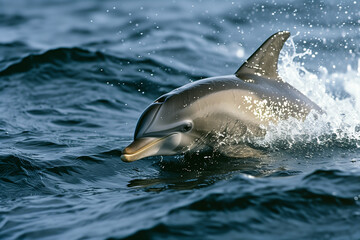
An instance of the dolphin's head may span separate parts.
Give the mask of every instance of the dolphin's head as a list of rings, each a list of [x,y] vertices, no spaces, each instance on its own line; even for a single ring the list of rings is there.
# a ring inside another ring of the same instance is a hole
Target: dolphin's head
[[[197,136],[196,132],[194,129],[194,123],[187,111],[189,106],[184,101],[184,99],[178,97],[170,94],[166,94],[154,101],[142,114],[138,121],[134,136],[134,141],[123,150],[121,158],[123,161],[128,162],[134,161],[148,156],[181,154],[191,150],[193,143]]]

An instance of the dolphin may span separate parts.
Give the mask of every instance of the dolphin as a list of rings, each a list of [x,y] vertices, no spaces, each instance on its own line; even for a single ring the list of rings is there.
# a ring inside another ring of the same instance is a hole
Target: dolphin
[[[233,75],[214,77],[203,79],[187,84],[161,96],[148,106],[139,118],[134,135],[134,141],[122,151],[121,159],[126,162],[130,162],[150,156],[183,154],[211,150],[230,157],[246,157],[255,152],[246,142],[251,138],[265,136],[266,128],[270,122],[275,123],[292,117],[303,121],[312,109],[321,114],[322,109],[299,91],[284,81],[279,77],[277,69],[279,54],[285,42],[291,34],[286,31],[281,31],[268,38],[241,66]]]

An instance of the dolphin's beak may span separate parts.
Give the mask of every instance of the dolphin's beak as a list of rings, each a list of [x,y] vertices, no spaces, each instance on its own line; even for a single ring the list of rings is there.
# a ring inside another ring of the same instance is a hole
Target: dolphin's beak
[[[136,139],[128,146],[124,149],[121,156],[121,160],[125,162],[130,162],[135,161],[148,156],[152,156],[156,154],[159,150],[164,139],[165,139],[169,136],[165,136],[165,137],[158,138],[152,137],[148,137]]]

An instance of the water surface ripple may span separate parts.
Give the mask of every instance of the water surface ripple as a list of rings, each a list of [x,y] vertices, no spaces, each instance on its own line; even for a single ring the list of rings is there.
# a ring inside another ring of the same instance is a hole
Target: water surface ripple
[[[269,239],[360,239],[360,233],[360,63],[360,25],[359,4],[355,1],[248,1],[139,1],[30,1],[0,1],[0,239]],[[328,113],[320,118],[311,115],[304,123],[291,119],[269,127],[266,137],[251,144],[267,153],[261,158],[234,159],[215,156],[199,156],[188,159],[182,156],[154,157],[131,163],[124,163],[120,160],[121,150],[131,142],[138,117],[147,105],[161,95],[177,87],[205,77],[232,74],[249,55],[269,36],[280,30],[289,30],[294,37],[288,41],[280,57],[279,71],[283,79],[296,87],[324,109]]]

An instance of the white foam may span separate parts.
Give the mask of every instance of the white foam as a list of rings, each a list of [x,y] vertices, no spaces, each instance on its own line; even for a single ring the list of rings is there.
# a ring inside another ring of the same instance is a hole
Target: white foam
[[[255,142],[262,146],[269,147],[274,147],[278,141],[286,142],[287,146],[291,148],[293,144],[309,143],[326,144],[331,141],[348,142],[355,142],[356,146],[360,148],[360,58],[358,62],[358,69],[354,70],[349,66],[346,72],[341,72],[329,73],[325,67],[320,67],[319,71],[319,75],[312,73],[305,69],[295,58],[300,58],[306,55],[311,55],[311,51],[306,51],[302,53],[297,53],[293,39],[290,38],[280,56],[279,71],[279,75],[287,82],[296,88],[320,106],[326,113],[318,118],[315,113],[311,113],[304,122],[294,119],[290,119],[281,122],[276,125],[272,124],[268,127],[266,137]],[[347,96],[340,98],[335,97],[334,92],[339,87],[343,92],[342,96]]]

